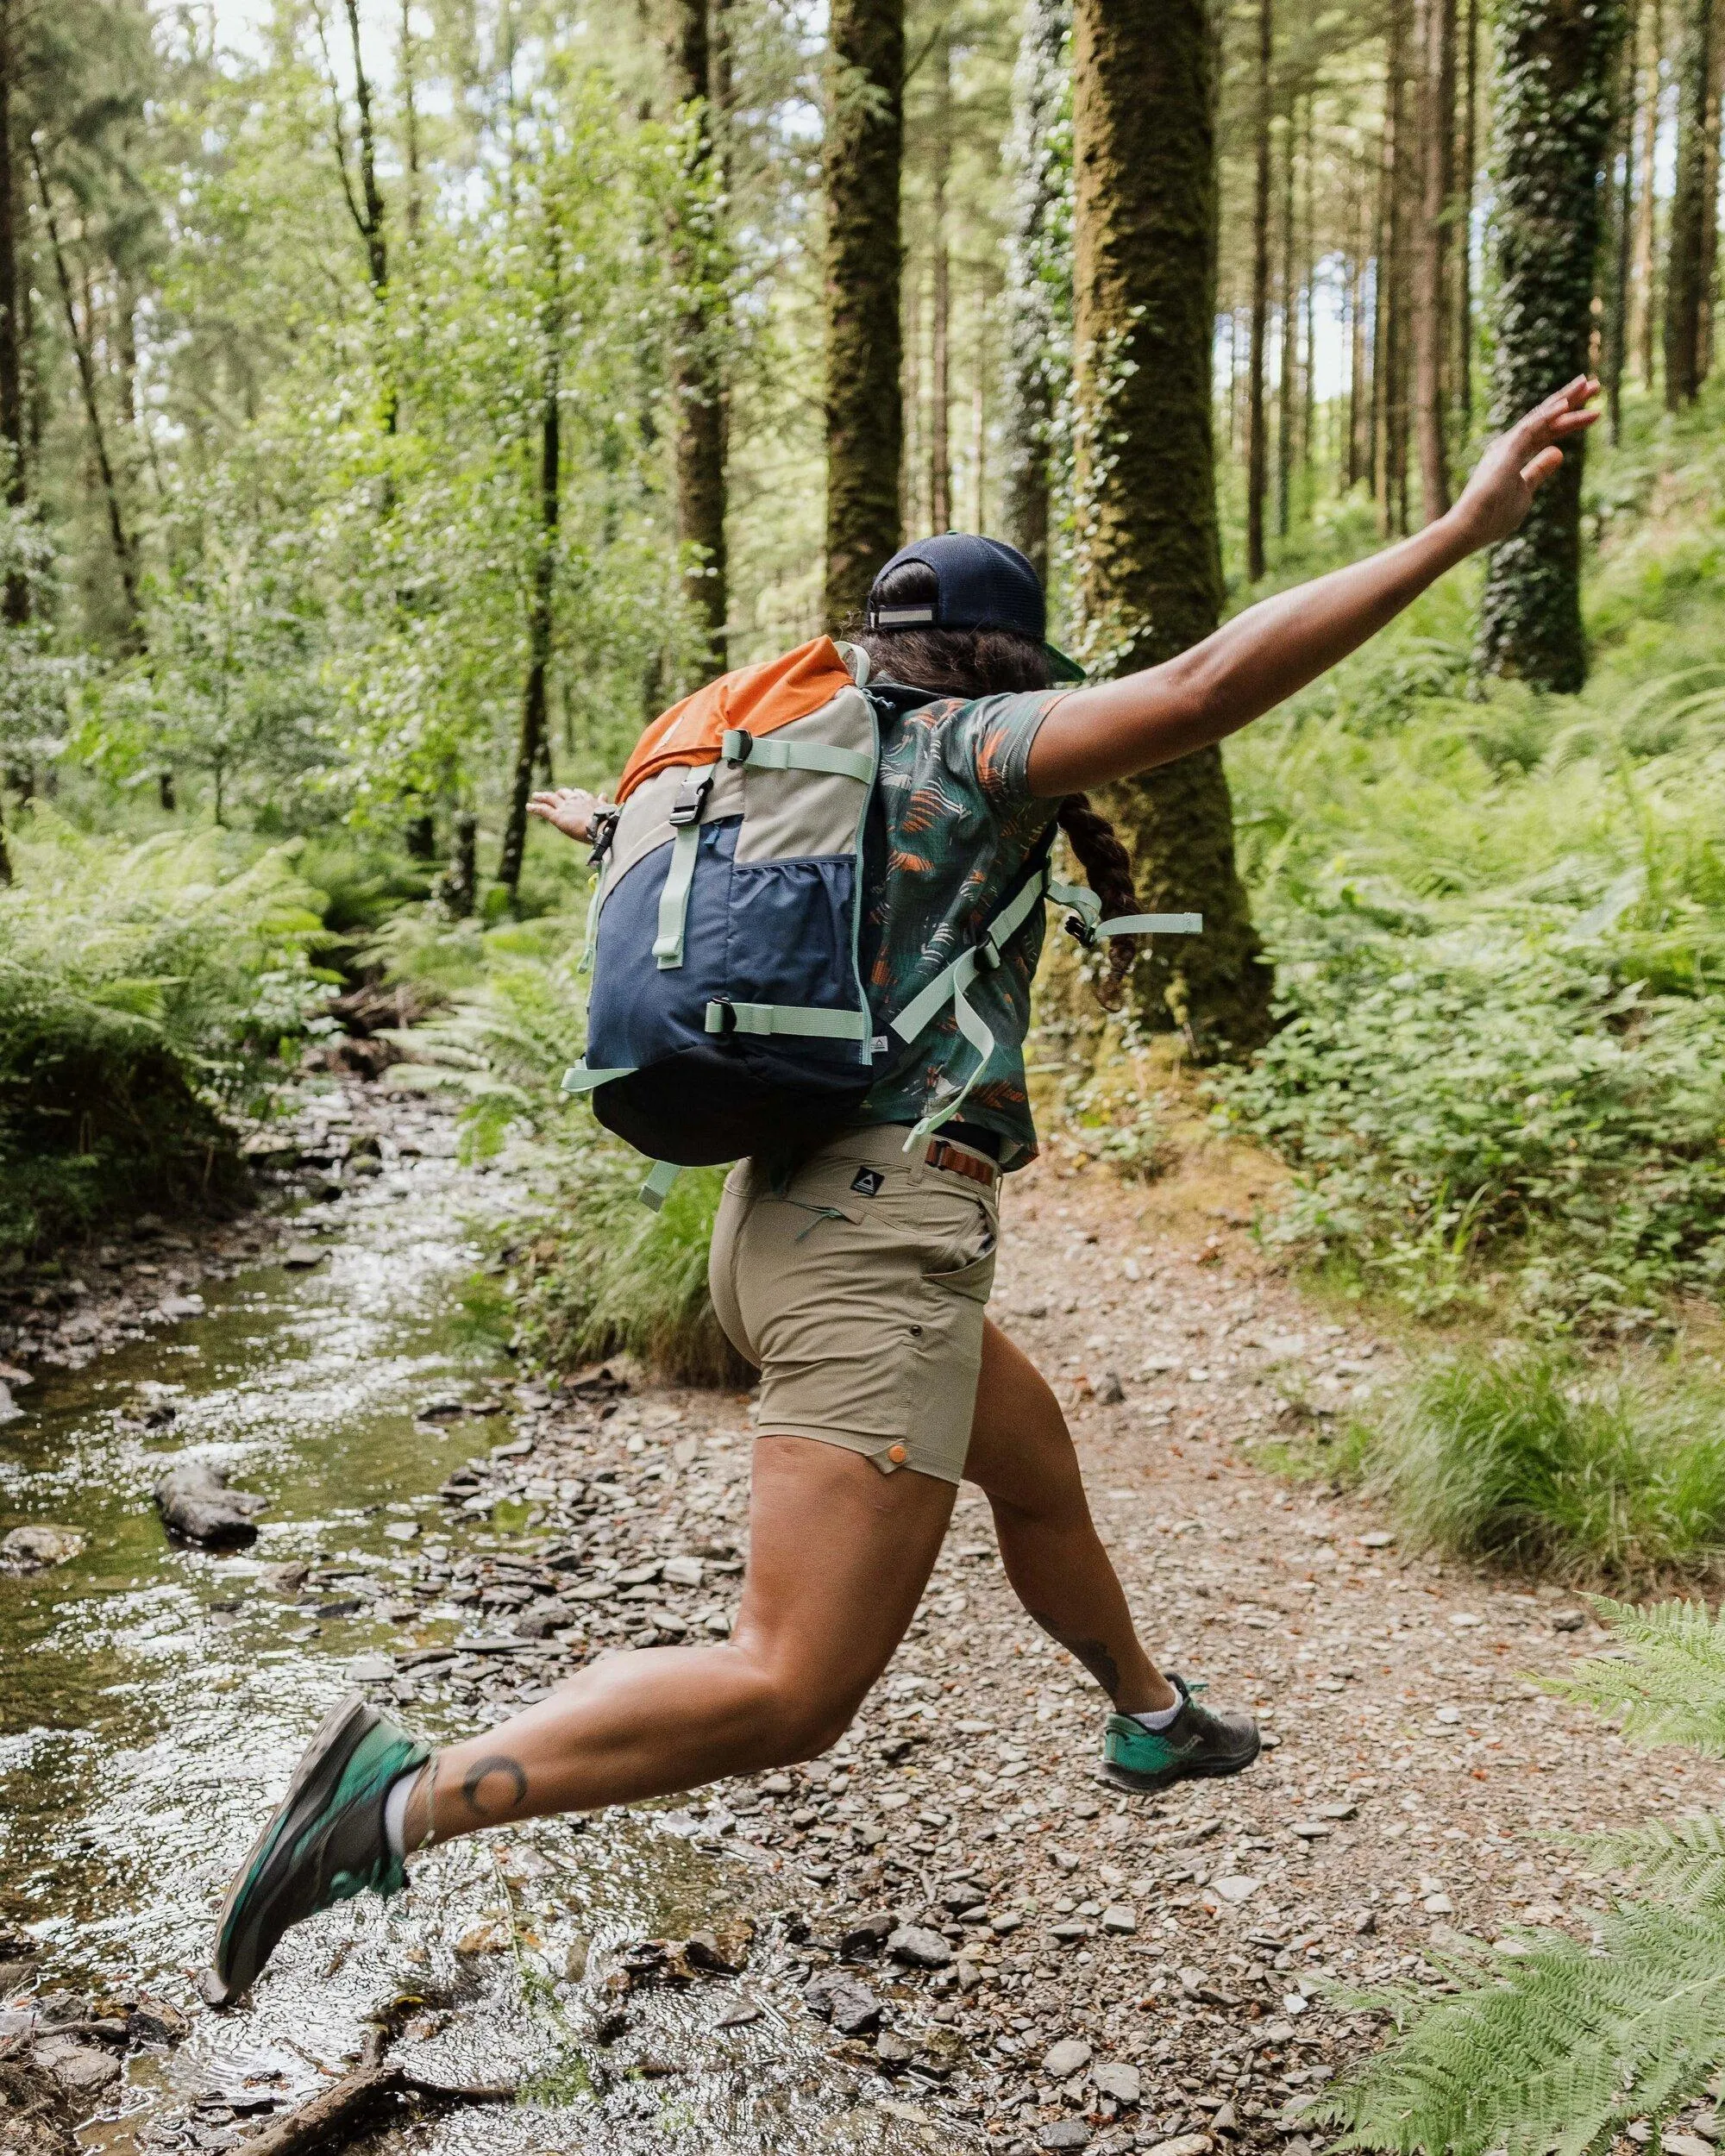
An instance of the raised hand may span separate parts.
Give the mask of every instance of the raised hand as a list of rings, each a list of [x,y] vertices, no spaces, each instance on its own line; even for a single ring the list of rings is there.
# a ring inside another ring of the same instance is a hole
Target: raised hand
[[[1511,536],[1523,522],[1540,486],[1562,467],[1564,446],[1596,422],[1600,412],[1587,408],[1599,389],[1597,382],[1583,374],[1541,403],[1487,446],[1452,515],[1471,548],[1490,545]]]
[[[555,829],[574,840],[585,841],[592,837],[592,818],[598,803],[597,797],[585,789],[568,787],[532,794],[527,805],[529,813],[551,824]]]

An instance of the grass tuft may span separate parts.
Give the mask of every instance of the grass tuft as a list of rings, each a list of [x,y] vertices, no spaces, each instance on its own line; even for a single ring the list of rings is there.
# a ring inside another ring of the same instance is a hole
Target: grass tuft
[[[1502,1357],[1471,1352],[1432,1365],[1390,1411],[1371,1451],[1367,1485],[1389,1501],[1408,1540],[1467,1559],[1546,1574],[1576,1583],[1636,1585],[1711,1569],[1725,1548],[1725,1395],[1717,1385],[1628,1369],[1592,1373],[1565,1356],[1535,1350]]]

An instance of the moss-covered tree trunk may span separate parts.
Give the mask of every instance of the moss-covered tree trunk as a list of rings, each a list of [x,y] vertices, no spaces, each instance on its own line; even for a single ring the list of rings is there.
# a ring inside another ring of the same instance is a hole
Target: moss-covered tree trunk
[[[1111,675],[1164,661],[1210,633],[1218,621],[1222,588],[1214,483],[1211,384],[1217,211],[1212,28],[1204,0],[1076,0],[1074,13],[1075,298],[1076,564],[1083,651],[1095,672]],[[1230,797],[1220,750],[1211,748],[1107,790],[1104,801],[1132,851],[1140,897],[1150,909],[1202,911],[1203,937],[1157,941],[1134,973],[1135,1003],[1151,1025],[1178,1025],[1203,1059],[1249,1050],[1268,1035],[1271,986],[1235,866]]]
[[[1677,69],[1679,103],[1675,184],[1670,217],[1664,335],[1665,404],[1672,411],[1694,399],[1701,380],[1701,326],[1705,292],[1707,199],[1707,127],[1711,55],[1713,0],[1689,0],[1683,12]]]
[[[1445,353],[1448,329],[1449,244],[1454,210],[1452,199],[1455,105],[1455,0],[1422,0],[1418,27],[1420,202],[1413,254],[1414,419],[1421,473],[1422,521],[1429,523],[1446,513],[1450,506]]]
[[[1265,369],[1270,301],[1270,235],[1271,176],[1273,0],[1258,0],[1254,109],[1255,170],[1253,199],[1251,296],[1247,419],[1247,577],[1255,583],[1265,573],[1264,502],[1267,481]]]
[[[720,672],[727,661],[726,470],[723,362],[724,293],[715,204],[714,116],[717,105],[707,0],[678,0],[672,55],[674,86],[687,128],[686,181],[672,238],[680,304],[672,361],[678,537],[689,554],[685,571],[686,587],[695,615],[705,629],[705,661]]]
[[[1067,50],[1071,19],[1070,0],[1026,0],[1013,85],[1013,125],[1007,154],[1013,202],[1007,246],[1004,521],[1006,534],[1046,580],[1057,383],[1070,363],[1070,275],[1067,231],[1070,192]]]
[[[1499,253],[1492,424],[1501,428],[1585,368],[1589,354],[1604,163],[1610,133],[1613,86],[1627,14],[1622,0],[1501,0],[1497,78],[1496,186]],[[1546,690],[1572,693],[1584,683],[1586,660],[1580,609],[1580,509],[1584,452],[1579,441],[1566,450],[1563,468],[1541,490],[1523,527],[1490,555],[1477,659],[1483,673],[1521,677]]]
[[[831,91],[824,162],[826,225],[825,273],[827,483],[825,613],[832,630],[862,610],[874,574],[900,543],[900,468],[901,442],[900,181],[903,141],[904,0],[833,0],[830,9]]]

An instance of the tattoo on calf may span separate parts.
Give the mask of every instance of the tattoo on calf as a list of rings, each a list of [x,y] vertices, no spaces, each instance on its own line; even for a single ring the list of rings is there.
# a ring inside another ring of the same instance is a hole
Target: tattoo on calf
[[[1106,1642],[1076,1637],[1063,1632],[1052,1618],[1043,1613],[1030,1611],[1033,1620],[1084,1666],[1112,1700],[1117,1698],[1120,1682],[1118,1666]]]
[[[500,1815],[511,1806],[525,1801],[528,1787],[527,1776],[518,1762],[507,1755],[488,1755],[476,1762],[463,1779],[462,1793],[469,1809],[482,1819]],[[500,1801],[485,1802],[482,1793],[486,1782],[497,1776],[506,1777],[511,1785],[510,1795]]]

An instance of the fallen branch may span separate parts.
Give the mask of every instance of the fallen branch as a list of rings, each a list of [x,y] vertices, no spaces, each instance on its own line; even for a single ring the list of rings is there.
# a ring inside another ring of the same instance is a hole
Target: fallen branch
[[[237,2145],[246,2156],[313,2156],[313,2153],[346,2146],[394,2103],[423,2109],[455,2104],[511,2102],[517,2092],[511,2084],[450,2084],[423,2079],[402,2065],[387,2062],[385,2054],[395,2032],[386,2025],[368,2030],[359,2062],[348,2073],[298,2108],[261,2126]]]

